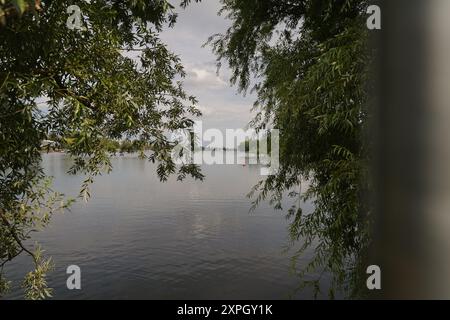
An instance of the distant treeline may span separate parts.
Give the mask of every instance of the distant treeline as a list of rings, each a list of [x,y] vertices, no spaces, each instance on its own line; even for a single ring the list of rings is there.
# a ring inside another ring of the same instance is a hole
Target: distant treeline
[[[146,150],[150,147],[145,145],[140,141],[134,141],[127,139],[123,140],[103,139],[100,143],[102,147],[111,153],[134,153]],[[253,140],[247,139],[238,146],[237,150],[248,153],[269,154],[271,153],[271,141],[270,134],[258,140]],[[47,140],[44,141],[41,147],[42,151],[53,152],[68,150],[68,142],[55,134],[50,133],[47,137]],[[217,150],[221,148],[211,148],[202,146],[204,147],[195,147],[194,149],[199,151],[212,150]],[[225,151],[232,151],[237,149],[222,148]]]
[[[246,139],[246,141],[240,144],[238,148],[239,151],[244,151],[247,153],[269,154],[271,153],[271,137],[270,132],[269,134],[256,141],[254,140]],[[256,145],[256,149],[255,151],[255,147]]]
[[[135,153],[144,150],[149,147],[144,145],[139,141],[132,141],[128,139],[123,140],[103,139],[100,143],[108,152],[113,153]],[[54,134],[50,133],[47,137],[47,141],[41,147],[43,151],[51,151],[49,152],[62,151],[68,149],[68,142]]]

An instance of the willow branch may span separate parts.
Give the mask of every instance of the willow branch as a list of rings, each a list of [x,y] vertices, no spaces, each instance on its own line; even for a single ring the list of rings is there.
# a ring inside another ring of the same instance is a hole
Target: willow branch
[[[20,253],[23,252],[25,252],[31,256],[36,264],[38,264],[38,262],[36,256],[29,250],[23,245],[22,241],[18,236],[13,227],[8,220],[4,215],[4,213],[0,208],[0,216],[1,220],[6,227],[7,227],[9,232],[12,236],[13,238],[22,250]]]

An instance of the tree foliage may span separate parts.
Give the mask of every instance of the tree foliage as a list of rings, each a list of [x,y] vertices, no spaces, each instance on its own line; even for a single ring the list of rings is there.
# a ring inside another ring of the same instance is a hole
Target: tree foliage
[[[251,194],[255,197],[255,205],[267,198],[276,208],[281,209],[281,202],[287,192],[291,197],[314,201],[313,212],[302,212],[297,203],[289,211],[291,237],[294,243],[301,239],[303,245],[294,257],[294,261],[309,248],[313,248],[315,253],[310,263],[298,271],[303,280],[302,285],[311,285],[318,290],[323,274],[331,274],[333,281],[329,294],[333,297],[337,290],[343,291],[352,296],[362,295],[362,278],[365,274],[362,266],[370,241],[370,207],[366,197],[370,188],[367,172],[369,160],[369,146],[364,137],[368,120],[368,91],[369,67],[372,53],[368,49],[368,31],[366,27],[366,0],[222,0],[223,6],[221,13],[226,15],[233,23],[226,33],[212,36],[208,41],[217,55],[219,68],[222,62],[228,63],[233,72],[232,82],[238,85],[240,91],[253,90],[258,96],[255,107],[258,112],[252,124],[256,129],[274,127],[280,130],[280,156],[281,168],[277,174],[268,178],[257,185]],[[306,280],[305,274],[316,272],[320,275],[312,280]],[[295,192],[306,179],[308,187],[303,192]]]
[[[45,275],[52,265],[40,253],[24,246],[32,231],[45,227],[54,211],[69,205],[62,195],[54,192],[41,167],[41,142],[50,133],[64,140],[66,151],[75,161],[70,173],[84,173],[87,177],[82,187],[82,196],[89,196],[89,184],[97,174],[111,170],[109,155],[111,147],[106,141],[125,139],[132,140],[134,148],[146,148],[150,149],[149,160],[158,162],[158,174],[163,181],[172,173],[183,179],[187,174],[199,179],[203,178],[197,167],[192,165],[176,167],[170,156],[173,145],[166,137],[171,131],[192,127],[191,118],[199,115],[194,97],[188,95],[182,88],[183,68],[178,59],[157,36],[164,24],[173,24],[176,19],[172,5],[166,0],[96,1],[77,3],[81,7],[84,30],[70,30],[66,27],[67,9],[74,1],[0,0],[0,265],[0,293],[9,286],[2,269],[5,264],[23,252],[29,253],[37,268],[26,276],[24,284],[27,298],[44,298],[51,293],[46,286]]]

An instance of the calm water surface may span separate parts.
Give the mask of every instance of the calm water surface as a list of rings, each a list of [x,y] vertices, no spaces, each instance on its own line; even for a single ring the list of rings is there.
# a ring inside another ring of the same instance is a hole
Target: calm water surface
[[[56,268],[49,276],[49,283],[55,289],[54,296],[59,299],[289,299],[300,280],[292,274],[290,267],[290,254],[283,251],[288,242],[288,224],[282,212],[276,212],[265,203],[254,212],[249,214],[250,202],[245,195],[261,178],[258,166],[204,166],[203,173],[207,176],[204,182],[187,181],[182,183],[172,180],[162,185],[156,177],[154,164],[131,156],[113,158],[114,171],[110,175],[99,177],[92,189],[92,199],[87,203],[77,203],[70,212],[56,215],[48,229],[34,236],[54,259]],[[71,163],[64,154],[50,154],[44,156],[43,164],[47,173],[55,177],[55,189],[71,196],[77,195],[83,177],[66,175]],[[12,293],[6,298],[22,298],[23,292],[17,284],[31,267],[28,257],[22,256],[7,267],[7,274],[16,284]],[[70,265],[79,265],[82,271],[82,291],[69,291],[66,287],[66,268]],[[305,291],[292,296],[296,298],[311,298],[311,292]]]

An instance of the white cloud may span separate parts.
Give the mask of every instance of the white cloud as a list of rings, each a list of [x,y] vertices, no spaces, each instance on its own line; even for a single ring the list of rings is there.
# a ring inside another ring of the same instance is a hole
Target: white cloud
[[[215,69],[213,69],[207,65],[194,67],[186,66],[187,76],[185,82],[186,86],[198,87],[202,87],[202,89],[208,89],[212,90],[216,89],[220,89],[228,87],[228,83],[217,74]]]

